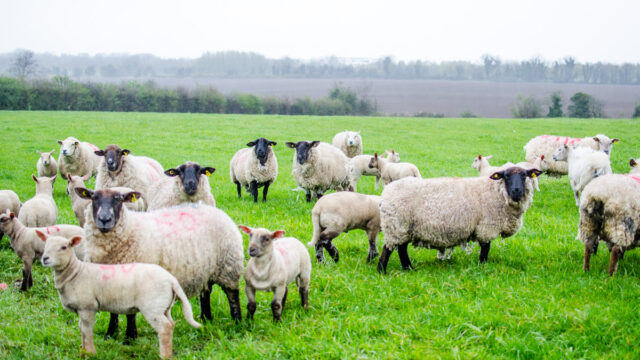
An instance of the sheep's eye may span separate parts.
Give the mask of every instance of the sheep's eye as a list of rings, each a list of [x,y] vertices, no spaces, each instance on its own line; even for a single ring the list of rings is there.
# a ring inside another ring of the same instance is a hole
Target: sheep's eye
[[[7,218],[2,218],[1,220],[0,218],[0,222],[5,222],[9,219]]]
[[[270,238],[268,237],[263,237],[262,240],[263,243],[268,243],[270,240]]]
[[[67,246],[63,246],[62,245],[61,250],[66,250],[67,248]]]

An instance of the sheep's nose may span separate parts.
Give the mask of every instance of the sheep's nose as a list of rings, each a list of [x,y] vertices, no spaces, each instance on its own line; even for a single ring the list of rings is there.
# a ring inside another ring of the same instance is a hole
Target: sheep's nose
[[[249,250],[249,255],[253,257],[257,255],[258,254],[258,250],[256,248],[252,247],[250,247]]]
[[[49,261],[49,257],[48,256],[44,256],[42,259],[43,264],[45,264]]]
[[[67,155],[67,150],[65,149],[63,149],[62,153],[63,151],[63,155]]]
[[[552,157],[554,161],[557,161],[557,156],[554,154]]]
[[[98,218],[98,220],[104,223],[110,222],[113,218],[110,213],[105,215],[100,215]]]

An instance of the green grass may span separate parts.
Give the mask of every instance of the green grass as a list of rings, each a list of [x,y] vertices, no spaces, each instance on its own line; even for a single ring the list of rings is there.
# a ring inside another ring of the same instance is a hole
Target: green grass
[[[303,311],[294,284],[280,325],[271,321],[270,294],[258,293],[258,308],[254,322],[232,323],[225,295],[216,287],[212,295],[213,320],[200,331],[187,326],[177,306],[173,308],[175,358],[403,358],[637,358],[640,330],[636,304],[640,288],[640,252],[627,253],[613,279],[607,276],[608,253],[605,247],[592,259],[592,272],[582,272],[583,245],[575,239],[579,217],[567,179],[543,178],[519,233],[510,238],[494,240],[487,264],[478,265],[478,245],[471,256],[457,249],[449,262],[438,261],[434,250],[410,248],[409,254],[417,270],[404,273],[394,252],[385,277],[378,274],[374,264],[366,264],[367,242],[363,231],[353,231],[336,239],[335,244],[341,252],[340,262],[320,265],[313,264],[309,311]],[[286,141],[319,140],[330,142],[335,133],[346,129],[361,130],[366,153],[394,148],[404,160],[418,165],[424,177],[476,175],[470,165],[477,154],[494,155],[493,164],[524,159],[523,144],[538,134],[557,134],[578,137],[602,133],[622,139],[611,152],[614,172],[628,172],[628,158],[638,156],[640,126],[632,120],[552,120],[305,117],[132,113],[38,112],[0,112],[3,149],[0,153],[0,188],[15,190],[23,201],[31,197],[36,189],[29,175],[35,171],[38,150],[60,149],[55,141],[71,135],[103,147],[114,142],[136,154],[151,156],[168,168],[190,160],[218,168],[210,180],[217,204],[239,224],[281,229],[307,243],[312,233],[309,204],[304,202],[304,194],[291,191],[295,186],[290,170],[294,151],[283,146]],[[75,358],[81,354],[77,315],[63,310],[54,287],[51,271],[38,265],[34,267],[34,287],[27,293],[20,293],[11,285],[20,275],[21,264],[4,238],[0,247],[0,282],[9,283],[10,289],[0,292],[0,358]],[[248,194],[239,200],[229,179],[229,161],[234,152],[261,135],[275,141],[280,170],[266,204],[254,204]],[[139,339],[131,346],[122,345],[123,321],[117,340],[103,340],[109,314],[98,314],[94,341],[100,358],[157,358],[157,338],[148,324],[138,315]],[[54,185],[60,223],[76,223],[62,180]],[[374,193],[373,177],[363,177],[358,187],[361,192]],[[245,316],[246,297],[242,291],[241,300]],[[192,302],[197,317],[199,310],[195,297]]]

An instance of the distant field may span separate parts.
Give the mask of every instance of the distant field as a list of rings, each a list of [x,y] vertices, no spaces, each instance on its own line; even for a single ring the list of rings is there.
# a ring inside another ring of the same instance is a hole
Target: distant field
[[[314,258],[308,310],[303,312],[297,292],[292,285],[281,324],[271,322],[270,295],[259,293],[255,321],[233,324],[223,292],[217,286],[212,293],[213,320],[200,331],[187,326],[178,306],[173,308],[175,358],[329,359],[528,358],[637,358],[640,339],[640,324],[637,307],[640,284],[640,250],[629,251],[621,261],[617,275],[607,278],[608,253],[604,247],[593,257],[591,273],[582,272],[583,245],[575,239],[579,217],[567,179],[543,178],[520,232],[511,238],[494,240],[487,264],[478,265],[478,245],[471,256],[457,249],[449,262],[436,260],[436,251],[410,247],[409,254],[417,270],[404,273],[395,252],[389,263],[387,275],[379,275],[374,264],[366,264],[367,242],[365,233],[357,230],[337,238],[334,242],[341,252],[340,263],[316,264]],[[217,204],[239,224],[282,230],[306,243],[311,237],[310,204],[304,203],[304,195],[290,190],[296,186],[290,173],[294,151],[284,146],[285,141],[312,140],[330,141],[335,133],[346,129],[361,130],[366,154],[394,147],[404,161],[416,163],[424,177],[476,175],[470,165],[477,154],[494,155],[492,162],[519,161],[525,156],[522,147],[532,136],[546,133],[579,137],[601,133],[622,139],[612,150],[613,172],[628,172],[628,158],[640,156],[640,125],[632,120],[575,120],[458,119],[252,116],[188,114],[49,112],[0,112],[3,149],[0,153],[0,189],[14,189],[23,201],[33,196],[35,187],[30,175],[35,172],[36,150],[60,149],[55,141],[72,135],[102,147],[112,143],[156,159],[168,169],[189,160],[217,168],[210,181]],[[0,280],[11,288],[0,292],[0,358],[77,358],[81,344],[76,315],[63,310],[54,287],[51,270],[37,264],[34,268],[34,287],[27,293],[19,293],[11,284],[21,276],[21,264],[4,238],[0,244]],[[239,200],[229,179],[229,162],[234,152],[261,135],[279,143],[274,148],[281,169],[266,204],[254,204],[248,194]],[[103,340],[109,314],[99,314],[95,330],[95,343],[99,359],[157,358],[157,339],[151,327],[138,315],[139,337],[131,346],[122,345],[123,321],[117,340]],[[54,185],[60,223],[76,223],[62,178]],[[374,178],[362,177],[358,190],[374,194]],[[246,297],[243,290],[240,297],[245,318]],[[195,315],[200,316],[196,299],[192,299]],[[377,244],[380,250],[384,239],[381,233]]]

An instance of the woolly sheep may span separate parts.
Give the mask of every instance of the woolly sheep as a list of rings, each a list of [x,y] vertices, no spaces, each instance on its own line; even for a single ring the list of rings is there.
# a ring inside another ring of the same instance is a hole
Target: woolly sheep
[[[554,153],[553,158],[556,161],[566,161],[568,164],[568,175],[576,202],[576,206],[580,206],[580,194],[584,188],[590,181],[596,177],[612,173],[609,157],[602,152],[585,147],[578,147],[563,145]]]
[[[369,243],[368,262],[372,260],[378,255],[377,244],[377,236],[380,230],[380,214],[379,210],[380,196],[374,195],[366,195],[353,192],[339,192],[324,196],[317,201],[312,211],[313,237],[307,245],[315,247],[317,262],[324,261],[324,250],[325,248],[336,263],[339,258],[339,253],[336,247],[332,244],[332,240],[342,233],[346,233],[350,230],[359,229],[366,231]]]
[[[373,158],[370,160],[369,167],[379,169],[383,182],[385,186],[394,181],[407,177],[412,177],[421,178],[421,175],[417,167],[413,164],[405,162],[399,163],[394,163],[390,162],[386,159],[379,157],[375,152]]]
[[[90,173],[92,177],[96,175],[98,167],[101,158],[97,156],[93,153],[99,149],[94,145],[87,142],[81,142],[77,139],[73,137],[69,137],[64,140],[58,140],[58,144],[61,144],[58,160],[58,167],[61,175],[66,178],[68,174],[82,176]]]
[[[0,215],[0,228],[10,239],[10,244],[15,253],[23,261],[23,276],[20,288],[22,292],[33,286],[32,267],[33,261],[41,256],[45,245],[37,238],[36,230],[70,239],[75,236],[84,236],[84,230],[80,227],[72,225],[60,225],[44,227],[25,227],[10,209]],[[85,250],[83,245],[73,249],[81,259],[85,259]]]
[[[39,158],[36,165],[38,177],[46,176],[49,177],[56,176],[58,169],[57,163],[55,159],[52,155],[55,150],[51,150],[50,152],[45,152],[35,151],[39,154]]]
[[[287,285],[295,281],[301,297],[301,304],[304,309],[308,309],[308,297],[311,269],[310,255],[304,245],[297,239],[292,237],[282,238],[285,232],[281,229],[273,232],[263,228],[253,229],[240,224],[241,230],[250,236],[248,253],[250,257],[244,276],[246,284],[245,288],[248,302],[247,306],[248,318],[252,319],[256,309],[256,303],[255,298],[257,290],[264,291],[273,291],[274,295],[271,305],[274,320],[280,321],[282,311],[285,305],[288,290]]]
[[[53,198],[53,186],[57,176],[49,177],[37,177],[33,175],[31,176],[36,183],[36,191],[35,196],[24,203],[18,216],[20,221],[28,227],[43,227],[57,224],[57,219],[58,213],[56,204]]]
[[[547,168],[547,162],[544,155],[542,155],[537,157],[533,163],[529,162],[519,162],[515,165],[523,168],[527,170],[535,168],[540,170],[544,172]],[[540,191],[539,184],[539,179],[536,177],[531,179],[534,186],[537,191]]]
[[[492,159],[492,155],[486,156],[478,155],[474,160],[471,167],[478,171],[478,175],[482,177],[488,176],[497,171],[505,169],[509,167],[514,166],[514,164],[510,162],[507,162],[501,166],[491,166],[488,160]]]
[[[211,320],[210,297],[213,283],[220,285],[228,298],[232,318],[239,322],[241,315],[238,289],[244,261],[242,238],[234,223],[224,211],[208,205],[193,204],[161,209],[150,212],[131,212],[122,203],[134,201],[140,196],[139,192],[120,193],[110,189],[92,191],[80,187],[76,191],[81,198],[90,199],[91,203],[87,208],[87,218],[84,226],[87,240],[86,245],[89,262],[119,264],[134,262],[154,263],[160,265],[176,277],[189,298],[200,293],[201,318]],[[128,320],[127,337],[135,337],[135,316],[127,316]],[[107,334],[112,336],[117,327],[117,315],[113,315]]]
[[[640,162],[640,157],[639,159],[635,159],[631,158],[629,162],[630,166],[630,169],[629,174],[640,174],[640,167],[638,166],[638,162]],[[1,206],[0,208],[1,210]]]
[[[202,325],[194,320],[190,303],[175,277],[158,265],[137,263],[116,265],[94,264],[78,260],[72,251],[83,239],[79,236],[68,239],[57,236],[48,236],[40,231],[36,231],[44,246],[44,253],[41,260],[42,264],[53,269],[54,281],[61,303],[66,310],[77,313],[80,319],[79,326],[81,332],[83,349],[91,354],[97,354],[93,342],[93,333],[96,312],[103,311],[126,314],[141,312],[158,335],[160,357],[171,358],[174,323],[170,313],[176,297],[181,301],[183,314],[188,324],[198,329]]]
[[[403,269],[413,269],[406,249],[410,242],[417,246],[437,249],[441,252],[470,241],[477,241],[480,245],[480,263],[487,261],[491,241],[499,236],[504,238],[514,235],[522,225],[522,217],[533,201],[533,185],[529,178],[539,176],[542,172],[537,169],[525,170],[519,167],[511,167],[494,173],[488,177],[456,178],[433,178],[429,179],[405,178],[393,183],[384,189],[380,207],[381,225],[385,242],[378,266],[379,272],[385,272],[390,255],[397,246]]]
[[[376,176],[375,185],[375,189],[378,190],[380,179],[380,170],[377,168],[370,168],[369,164],[374,155],[357,155],[350,159],[351,167],[351,186],[355,192],[357,189],[357,182],[362,175],[369,176]],[[399,154],[392,149],[390,153],[386,149],[382,157],[393,163],[398,163],[400,159]]]
[[[269,186],[275,181],[278,174],[278,166],[277,159],[272,147],[276,145],[276,142],[263,138],[259,138],[246,144],[249,148],[242,149],[236,152],[230,162],[230,177],[232,182],[236,184],[238,196],[241,199],[241,188],[245,187],[246,191],[252,194],[255,202],[258,202],[258,188],[263,187],[263,202],[266,202]]]
[[[19,198],[17,194],[11,190],[0,190],[0,213],[4,213],[7,209],[8,210],[18,216],[22,205]],[[0,241],[4,235],[4,234],[1,230],[0,233]]]
[[[362,154],[362,139],[360,135],[360,131],[356,132],[350,131],[345,131],[339,133],[335,135],[332,141],[332,145],[339,149],[349,158]]]
[[[162,179],[152,184],[149,193],[149,201],[148,210],[150,211],[166,207],[170,207],[186,203],[201,203],[215,207],[216,205],[215,200],[212,194],[208,178],[216,169],[212,167],[201,167],[198,163],[192,162],[187,162],[175,168],[166,170]]]
[[[538,156],[545,155],[549,167],[545,170],[550,174],[556,176],[564,175],[568,174],[568,164],[564,161],[551,161],[553,153],[562,145],[570,145],[590,147],[595,150],[603,152],[609,156],[613,144],[617,143],[619,139],[611,139],[604,134],[599,134],[593,137],[575,138],[564,137],[552,135],[541,135],[530,140],[524,147],[526,154],[525,158],[527,162],[533,163]]]
[[[351,173],[349,160],[344,153],[337,148],[329,144],[318,141],[301,141],[296,143],[287,141],[286,145],[291,148],[296,149],[293,159],[293,168],[292,172],[297,185],[306,191],[306,201],[310,203],[312,196],[320,198],[326,190],[332,189],[340,191],[345,190],[352,190],[351,186],[350,173]]]
[[[591,254],[595,252],[599,241],[605,241],[610,251],[609,275],[611,276],[617,270],[618,260],[623,257],[624,252],[638,246],[640,242],[640,232],[638,228],[640,224],[640,177],[631,175],[609,174],[593,179],[584,189],[580,203],[580,216],[578,238],[585,244],[584,261],[584,270],[589,271]]]

